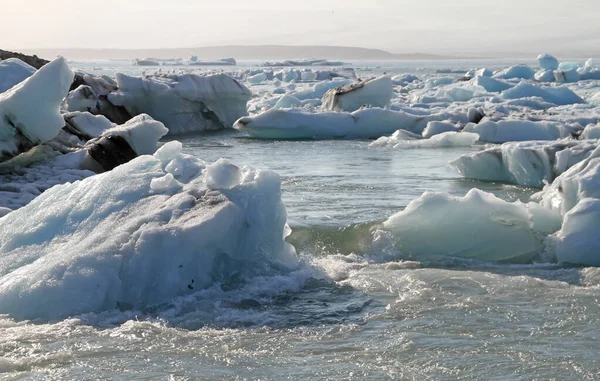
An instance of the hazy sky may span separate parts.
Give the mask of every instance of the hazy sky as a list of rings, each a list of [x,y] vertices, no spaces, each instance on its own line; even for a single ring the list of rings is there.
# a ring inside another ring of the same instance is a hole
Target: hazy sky
[[[386,49],[397,53],[440,52],[510,51],[566,49],[599,50],[600,0],[549,1],[545,0],[307,0],[79,0],[0,0],[2,19],[0,23],[0,48],[17,50],[21,49],[82,47],[91,48],[150,48],[187,47],[234,44],[344,45]]]

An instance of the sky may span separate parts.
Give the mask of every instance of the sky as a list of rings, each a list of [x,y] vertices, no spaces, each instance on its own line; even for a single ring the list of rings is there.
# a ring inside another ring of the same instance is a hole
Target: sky
[[[0,49],[83,48],[173,48],[237,44],[334,45],[384,49],[396,53],[459,53],[516,51],[591,50],[596,53],[600,44],[599,24],[600,16],[600,0],[574,0],[559,2],[544,0],[302,0],[295,1],[253,0],[0,0],[0,10],[3,16],[0,25]]]

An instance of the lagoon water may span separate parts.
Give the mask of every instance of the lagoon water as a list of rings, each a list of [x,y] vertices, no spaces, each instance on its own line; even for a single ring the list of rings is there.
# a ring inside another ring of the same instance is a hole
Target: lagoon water
[[[20,322],[0,315],[0,379],[164,380],[343,380],[350,379],[457,380],[597,380],[600,373],[600,269],[571,267],[541,261],[523,265],[492,263],[450,258],[426,261],[405,257],[384,239],[376,239],[378,225],[426,191],[439,191],[461,196],[475,186],[510,201],[526,201],[535,189],[461,179],[446,163],[469,151],[471,147],[401,150],[368,147],[369,141],[261,141],[249,139],[234,131],[225,132],[177,137],[184,145],[184,151],[211,162],[223,156],[238,164],[273,170],[281,175],[283,196],[293,234],[289,238],[305,265],[293,273],[220,284],[147,311],[106,311],[53,322]],[[401,65],[369,64],[382,70],[402,72],[433,72],[440,67],[422,62]],[[435,63],[450,69],[479,66],[475,63]],[[85,64],[91,67],[102,66],[102,62]]]

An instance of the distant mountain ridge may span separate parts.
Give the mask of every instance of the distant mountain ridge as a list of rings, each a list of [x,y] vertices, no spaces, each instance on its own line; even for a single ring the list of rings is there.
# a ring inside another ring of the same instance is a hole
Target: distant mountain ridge
[[[136,49],[101,49],[77,48],[24,50],[24,52],[41,56],[49,59],[61,55],[69,59],[128,59],[152,57],[161,59],[178,58],[187,58],[192,55],[196,55],[201,59],[217,59],[227,57],[232,57],[239,60],[271,60],[317,58],[336,60],[383,60],[438,59],[459,58],[447,56],[430,54],[395,54],[384,50],[355,47],[335,46],[299,46],[277,45],[226,45],[220,46],[188,48]]]

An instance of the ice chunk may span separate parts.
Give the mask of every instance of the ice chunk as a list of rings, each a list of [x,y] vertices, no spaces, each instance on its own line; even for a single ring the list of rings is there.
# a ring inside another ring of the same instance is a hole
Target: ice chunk
[[[563,125],[559,123],[542,121],[538,122],[523,120],[504,120],[496,122],[490,121],[485,121],[475,125],[467,125],[464,130],[466,132],[473,132],[479,134],[481,141],[492,143],[503,143],[511,141],[544,140],[555,140],[571,136],[571,131]]]
[[[317,73],[310,71],[305,71],[301,72],[301,80],[304,81],[316,81],[317,79]]]
[[[404,129],[420,134],[429,121],[447,119],[447,114],[431,115],[426,117],[413,115],[403,112],[393,111],[377,108],[369,108],[350,113],[334,112],[310,113],[300,109],[288,109],[284,110],[272,109],[256,116],[246,117],[241,118],[235,123],[234,128],[246,133],[251,137],[265,139],[316,139],[339,138],[375,138],[390,134],[399,129]]]
[[[63,115],[64,119],[68,126],[73,128],[77,133],[82,135],[87,139],[100,136],[107,130],[113,127],[113,124],[105,117],[101,115],[93,115],[88,112],[71,112]]]
[[[587,198],[582,200],[572,209],[565,215],[561,229],[554,235],[553,240],[555,244],[555,254],[558,261],[580,265],[589,266],[600,266],[600,238],[597,233],[598,227],[600,223],[600,199]]]
[[[205,180],[208,188],[213,190],[228,189],[235,187],[242,183],[243,175],[241,169],[234,165],[228,160],[222,158],[206,168],[206,176]]]
[[[0,60],[0,93],[4,92],[21,82],[35,73],[37,69],[16,58],[10,58],[5,60]]]
[[[435,135],[440,134],[446,132],[457,131],[457,128],[455,124],[448,122],[433,121],[428,123],[425,129],[422,134],[424,138],[429,138]]]
[[[553,70],[542,70],[535,73],[535,80],[536,80],[540,82],[554,82],[555,80],[555,75]]]
[[[597,142],[571,141],[548,142],[542,141],[507,143],[477,152],[464,155],[449,164],[463,177],[481,180],[503,182],[532,187],[541,187],[551,182],[558,176],[574,165],[586,159],[597,146]]]
[[[560,70],[554,71],[554,77],[556,82],[561,83],[570,83],[577,82],[581,79],[579,73],[576,69],[572,69],[567,71],[562,71]]]
[[[302,106],[302,101],[301,101],[297,98],[291,95],[287,94],[281,97],[274,106],[274,108],[287,108],[298,107]]]
[[[501,92],[508,89],[514,87],[514,85],[500,80],[489,77],[483,76],[478,76],[473,79],[473,84],[484,88],[488,92]]]
[[[587,126],[586,126],[584,130],[581,135],[581,139],[600,139],[600,125],[595,125],[591,124]]]
[[[247,77],[247,82],[252,83],[250,84],[256,85],[261,83],[267,80],[267,75],[263,72],[264,73],[259,73],[255,75]]]
[[[539,97],[548,102],[558,105],[563,105],[585,103],[585,101],[567,87],[563,86],[553,87],[544,87],[544,88],[525,82],[521,82],[516,86],[501,93],[501,96],[506,99],[514,99],[530,97]]]
[[[600,198],[600,147],[597,147],[585,160],[573,166],[554,180],[552,184],[545,189],[541,195],[541,204],[546,207],[559,211],[564,215],[576,206],[578,202],[586,198]]]
[[[560,215],[539,207],[503,201],[493,195],[473,188],[465,197],[457,197],[441,193],[425,193],[418,199],[411,202],[405,210],[391,217],[384,224],[384,228],[392,232],[398,249],[408,256],[418,258],[449,256],[472,258],[489,261],[527,262],[539,255],[542,248],[542,240],[545,234],[552,233],[560,228],[561,219]]]
[[[122,136],[129,144],[134,151],[139,155],[146,155],[155,153],[157,143],[162,137],[166,135],[168,131],[162,123],[145,114],[141,114],[133,118],[123,125],[117,126],[105,131],[103,135],[107,135]]]
[[[164,163],[169,163],[178,156],[181,152],[182,148],[182,144],[178,141],[172,141],[166,143],[161,147],[154,153],[154,157],[158,159]]]
[[[323,108],[330,110],[334,110],[338,109],[351,112],[359,109],[365,105],[376,107],[385,107],[389,105],[394,93],[392,80],[386,76],[355,83],[339,88],[328,91],[323,97]]]
[[[474,133],[450,131],[437,134],[429,139],[407,140],[400,138],[395,134],[388,138],[386,137],[381,137],[369,145],[370,147],[389,146],[396,148],[401,148],[405,149],[414,148],[441,148],[467,146],[471,146],[479,140],[479,136]]]
[[[580,65],[578,63],[574,62],[561,62],[559,65],[558,70],[565,71],[576,70],[578,69]]]
[[[324,81],[317,83],[314,87],[307,89],[299,90],[291,94],[295,97],[301,100],[314,99],[321,99],[329,90],[337,88],[352,83],[352,80],[348,79],[337,79],[335,80],[330,80]]]
[[[44,66],[33,75],[4,93],[0,93],[0,161],[13,156],[43,142],[53,139],[64,126],[64,120],[59,111],[61,102],[67,94],[74,75],[68,66],[65,59],[61,57]]]
[[[540,54],[537,58],[538,63],[539,67],[543,70],[557,70],[559,66],[559,63],[557,59],[553,56],[549,54]]]
[[[232,188],[213,191],[206,189],[204,172],[169,192],[156,192],[150,184],[159,185],[156,179],[171,180],[163,168],[164,163],[152,156],[142,156],[109,172],[74,183],[57,186],[44,193],[27,206],[0,218],[0,314],[8,314],[17,319],[59,319],[83,313],[121,308],[140,310],[170,302],[174,297],[186,295],[220,283],[239,282],[250,277],[284,273],[298,266],[293,248],[283,240],[286,229],[286,211],[281,199],[279,176],[267,171],[254,171],[243,177],[242,183]],[[213,169],[213,177],[220,177],[219,170],[232,171],[218,166]]]
[[[515,65],[500,71],[494,74],[494,78],[509,79],[517,78],[524,79],[533,79],[535,74],[535,70],[527,65],[521,64],[519,65]]]
[[[178,134],[225,128],[229,128],[238,118],[247,114],[246,105],[251,96],[251,92],[245,87],[232,78],[224,74],[201,76],[193,74],[152,76],[148,77],[131,77],[124,74],[117,73],[117,81],[120,91],[109,94],[108,98],[113,104],[124,106],[132,116],[146,113],[165,124],[169,130],[169,134]]]

